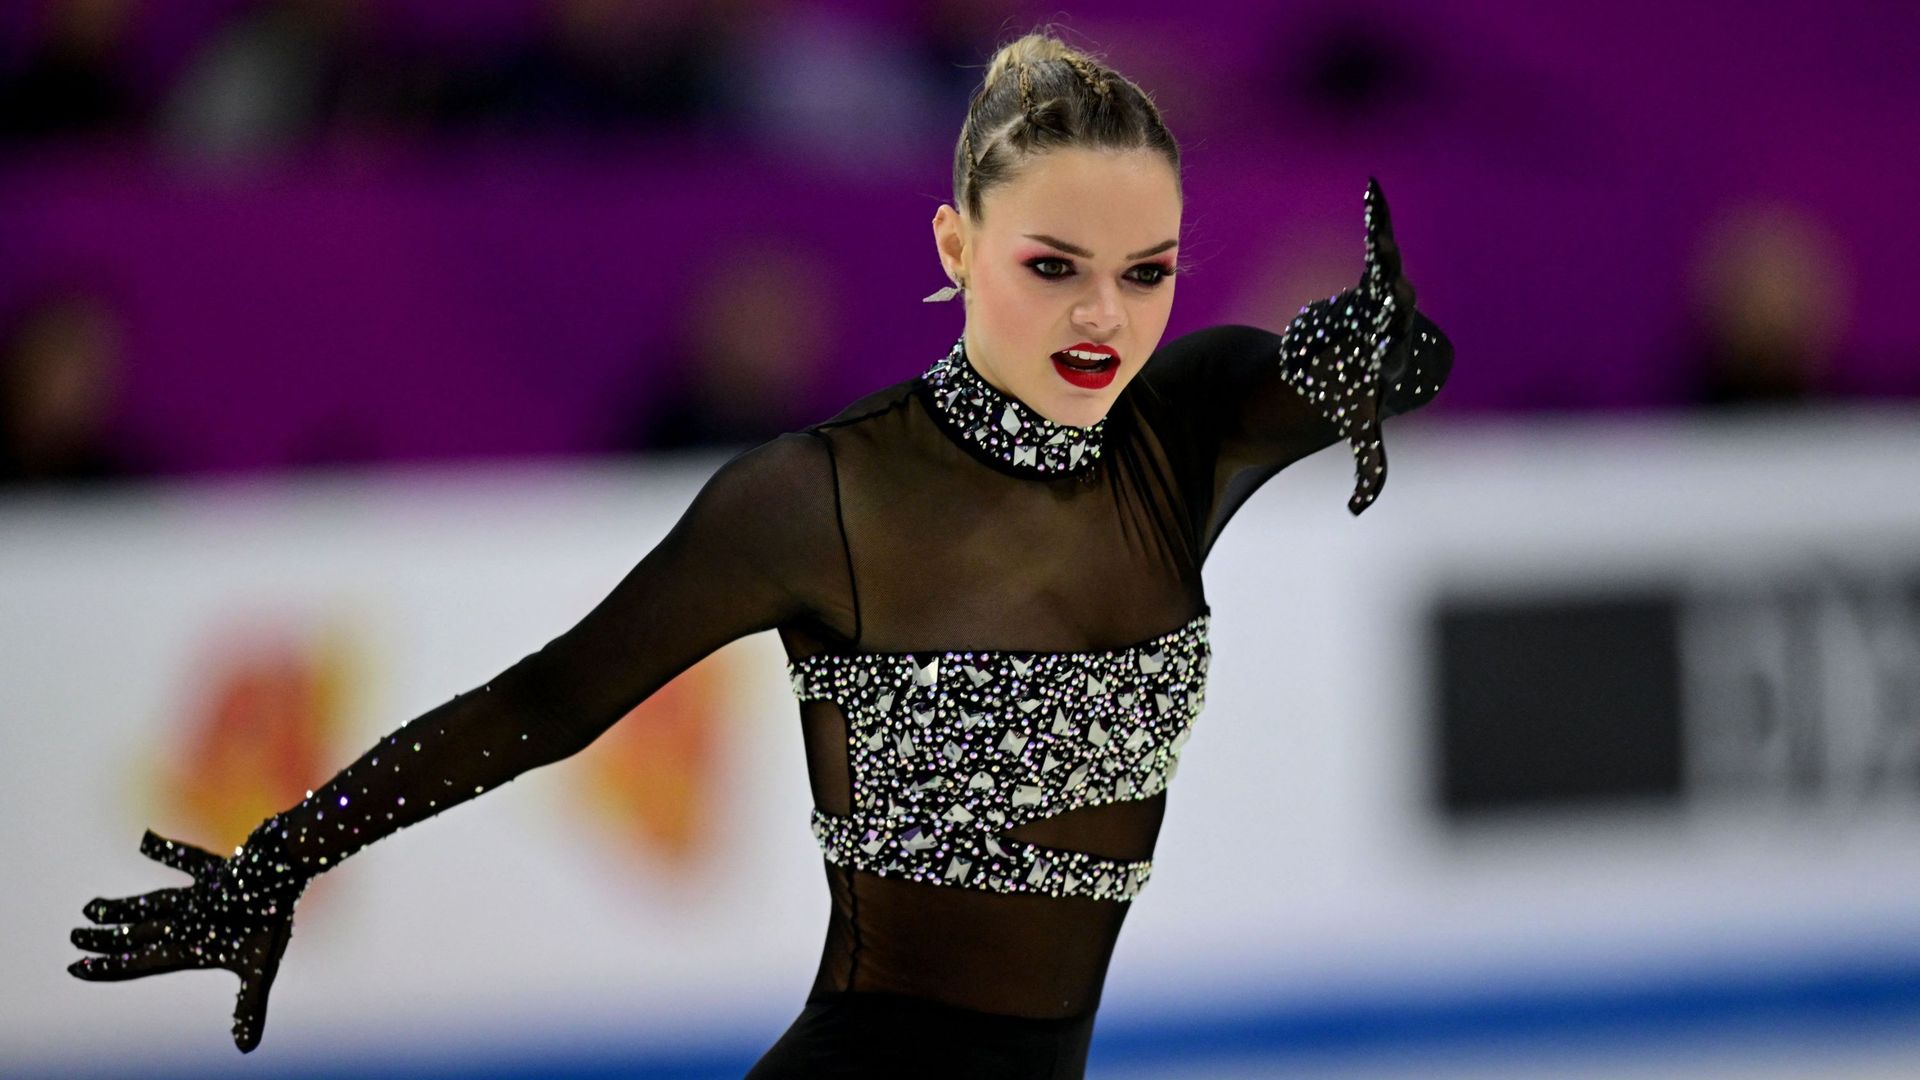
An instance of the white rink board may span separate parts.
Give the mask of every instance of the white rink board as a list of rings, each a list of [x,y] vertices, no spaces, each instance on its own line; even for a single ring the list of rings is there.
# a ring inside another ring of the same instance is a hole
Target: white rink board
[[[1428,809],[1426,604],[1443,585],[1516,592],[1574,581],[1601,592],[1650,580],[1749,579],[1824,561],[1862,568],[1920,566],[1920,416],[1894,410],[1710,424],[1676,419],[1441,426],[1417,416],[1388,422],[1391,475],[1382,499],[1357,520],[1344,511],[1352,459],[1336,447],[1281,474],[1237,515],[1205,568],[1216,652],[1207,704],[1173,785],[1154,875],[1122,933],[1102,1014],[1119,1023],[1168,1001],[1404,992],[1552,977],[1603,984],[1641,970],[1747,963],[1920,940],[1920,819],[1913,790],[1850,808],[1780,805],[1546,816],[1448,833]],[[232,976],[194,973],[102,987],[70,979],[68,933],[86,899],[176,884],[178,876],[136,854],[141,829],[179,829],[156,815],[155,761],[176,750],[197,670],[235,625],[332,626],[351,641],[355,675],[329,761],[336,768],[404,721],[487,678],[572,624],[665,532],[720,457],[613,466],[429,469],[275,482],[180,483],[60,502],[14,496],[0,503],[0,627],[11,693],[0,775],[0,918],[13,930],[0,995],[0,1074],[19,1062],[238,1068],[226,1031]],[[430,1047],[478,1034],[507,1046],[554,1032],[605,1033],[630,1043],[695,1046],[714,1038],[771,1040],[799,1008],[819,955],[828,899],[810,833],[802,747],[777,641],[769,633],[732,645],[743,678],[721,725],[711,844],[691,872],[613,852],[578,801],[576,761],[562,762],[378,844],[324,879],[326,907],[300,920],[256,1061],[309,1059],[348,1048]]]

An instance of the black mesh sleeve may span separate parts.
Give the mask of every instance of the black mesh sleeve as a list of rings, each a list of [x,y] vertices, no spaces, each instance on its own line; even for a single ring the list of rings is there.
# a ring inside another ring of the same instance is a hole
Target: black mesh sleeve
[[[833,465],[823,439],[794,432],[739,454],[716,472],[667,536],[573,627],[479,686],[423,714],[384,738],[301,803],[270,820],[284,836],[285,857],[303,874],[320,873],[369,843],[506,783],[524,772],[575,755],[662,685],[703,657],[734,639],[796,620],[814,619],[836,629],[852,622],[849,575],[835,513]]]

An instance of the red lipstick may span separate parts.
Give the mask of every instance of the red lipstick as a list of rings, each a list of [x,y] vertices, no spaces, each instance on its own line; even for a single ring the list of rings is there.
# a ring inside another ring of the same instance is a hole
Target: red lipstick
[[[1065,381],[1078,388],[1097,390],[1109,385],[1117,373],[1119,362],[1118,352],[1109,346],[1082,342],[1052,354],[1051,358],[1056,371]]]

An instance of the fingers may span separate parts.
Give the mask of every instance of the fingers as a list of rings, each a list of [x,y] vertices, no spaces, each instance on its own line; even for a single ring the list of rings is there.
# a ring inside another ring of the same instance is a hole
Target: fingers
[[[95,923],[128,923],[169,916],[177,913],[184,907],[190,890],[184,887],[156,890],[142,895],[111,899],[97,897],[83,908],[84,916]]]
[[[1390,245],[1393,240],[1390,212],[1381,187],[1377,179],[1370,176],[1364,198],[1366,229],[1369,241],[1383,241]]]
[[[1403,271],[1400,252],[1392,232],[1390,213],[1378,180],[1370,176],[1364,199],[1366,232],[1366,259],[1370,276],[1376,285],[1383,287],[1400,278]]]
[[[1387,459],[1377,419],[1368,424],[1367,432],[1363,437],[1353,440],[1352,447],[1356,460],[1356,488],[1349,500],[1348,507],[1351,515],[1358,516],[1375,501],[1383,488],[1387,472]]]
[[[163,942],[125,953],[83,957],[68,966],[69,973],[88,982],[120,981],[205,966],[205,962],[190,952],[178,948],[170,942]]]
[[[1390,213],[1377,179],[1370,177],[1366,193],[1367,241],[1367,266],[1365,280],[1372,294],[1384,301],[1376,321],[1376,332],[1396,342],[1405,339],[1412,326],[1416,302],[1416,291],[1405,275],[1400,250],[1392,234]]]
[[[171,937],[174,928],[171,923],[152,921],[135,924],[127,924],[105,927],[84,927],[74,929],[69,936],[72,944],[81,949],[101,953],[127,953],[153,944]]]
[[[291,931],[290,921],[275,926],[269,940],[237,968],[241,981],[237,996],[231,1036],[241,1053],[251,1052],[259,1043],[263,1032],[269,994],[276,975],[279,961]]]
[[[1416,309],[1416,294],[1413,285],[1402,275],[1394,280],[1392,292],[1394,300],[1389,332],[1397,341],[1406,339],[1413,323]]]
[[[218,856],[200,847],[162,837],[148,829],[144,835],[140,846],[141,853],[152,859],[197,877],[205,870],[218,867],[223,860]]]

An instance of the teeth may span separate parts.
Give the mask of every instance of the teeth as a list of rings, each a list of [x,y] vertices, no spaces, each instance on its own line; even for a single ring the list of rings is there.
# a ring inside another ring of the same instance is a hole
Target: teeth
[[[1061,354],[1077,359],[1093,362],[1098,362],[1110,359],[1107,354],[1070,349],[1061,350]]]

